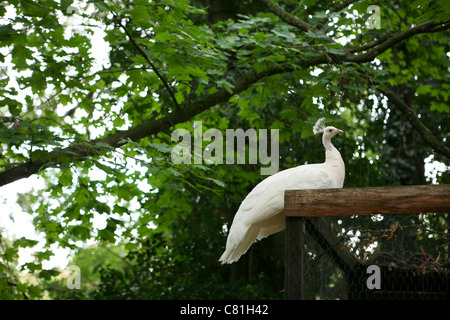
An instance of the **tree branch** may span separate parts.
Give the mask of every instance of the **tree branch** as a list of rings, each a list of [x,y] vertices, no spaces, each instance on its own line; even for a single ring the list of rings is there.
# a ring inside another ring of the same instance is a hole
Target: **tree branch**
[[[278,64],[260,72],[253,71],[248,73],[233,83],[233,91],[229,92],[224,89],[220,89],[214,93],[191,102],[185,102],[182,107],[160,119],[144,121],[141,124],[124,131],[119,131],[111,135],[82,144],[74,144],[65,149],[56,150],[47,154],[45,161],[41,160],[23,163],[0,173],[0,187],[20,179],[28,177],[44,169],[54,162],[58,163],[58,155],[72,156],[74,161],[81,161],[90,156],[97,156],[101,147],[95,147],[99,143],[105,143],[114,148],[124,145],[127,139],[136,141],[168,129],[176,124],[184,122],[219,103],[227,101],[230,97],[243,91],[261,79],[274,75],[293,71],[293,66],[289,64]],[[359,63],[370,62],[381,53],[397,44],[401,41],[416,34],[432,31],[438,25],[440,29],[449,27],[448,25],[436,24],[433,19],[408,30],[391,35],[388,39],[373,47],[364,54],[356,55],[348,53],[342,57],[341,62],[354,62]],[[413,113],[410,117],[414,121],[420,123],[418,126],[425,136],[424,138],[430,140],[439,152],[449,156],[449,150],[438,141],[428,130]],[[306,69],[309,67],[332,62],[326,53],[309,60],[298,59],[295,64],[299,67]]]
[[[158,70],[151,60],[145,52],[136,42],[126,28],[116,16],[115,17],[115,18],[117,22],[121,27],[122,28],[133,45],[147,62],[158,77],[161,81],[168,91],[173,101],[176,108],[177,109],[179,109],[179,105],[173,93],[172,89],[164,77]]]
[[[387,90],[377,89],[393,103],[395,107],[401,111],[411,124],[421,135],[428,144],[433,147],[435,151],[445,156],[450,160],[450,149],[448,148],[434,136],[432,132],[426,127],[418,117],[414,110],[410,107],[396,95],[392,92]]]
[[[368,43],[358,46],[347,48],[346,51],[350,53],[355,53],[368,50],[382,43],[388,39],[389,39],[390,36],[392,36],[392,32],[391,34],[383,34],[380,38],[369,43]]]
[[[271,0],[259,0],[262,2],[275,14],[278,16],[287,23],[305,32],[306,32],[312,29],[312,28],[309,24],[298,18],[298,17],[287,12],[278,5],[278,4]]]
[[[179,123],[187,121],[196,115],[221,102],[227,101],[230,97],[245,90],[262,78],[292,70],[292,68],[286,68],[279,65],[268,68],[264,71],[258,72],[254,71],[249,73],[233,83],[234,87],[232,93],[224,89],[220,89],[214,93],[199,99],[190,103],[186,103],[179,109],[175,112],[171,113],[160,119],[144,121],[141,124],[124,131],[119,131],[109,136],[86,142],[83,144],[75,143],[67,148],[53,151],[44,156],[45,160],[36,160],[20,164],[10,169],[0,172],[0,186],[8,184],[23,178],[26,178],[43,170],[54,163],[58,163],[58,158],[63,155],[72,157],[73,161],[82,161],[86,158],[92,156],[98,156],[98,150],[104,150],[100,147],[95,146],[100,143],[107,144],[114,148],[119,147],[127,143],[126,140],[138,141],[139,140],[165,130]],[[326,57],[323,57],[301,62],[301,66],[305,68],[327,62]]]
[[[363,63],[372,61],[376,57],[388,49],[394,46],[399,43],[405,39],[417,34],[423,33],[432,32],[433,28],[440,26],[439,30],[444,30],[450,28],[450,24],[444,24],[436,23],[434,19],[433,19],[401,32],[394,33],[389,36],[383,40],[378,40],[370,44],[368,44],[358,47],[352,47],[346,48],[347,53],[345,60],[349,62]],[[366,52],[358,55],[353,55],[352,52],[362,51],[369,48],[371,49]]]

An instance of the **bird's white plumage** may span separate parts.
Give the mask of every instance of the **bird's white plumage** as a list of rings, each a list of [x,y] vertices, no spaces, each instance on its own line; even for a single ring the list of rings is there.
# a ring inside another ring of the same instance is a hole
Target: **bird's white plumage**
[[[322,127],[319,132],[324,132],[322,140],[326,150],[326,159],[325,163],[303,165],[278,172],[262,181],[250,192],[241,204],[235,216],[229,232],[225,251],[219,260],[223,263],[232,263],[238,260],[248,249],[255,240],[259,240],[284,229],[285,225],[285,218],[282,212],[284,205],[284,191],[296,189],[316,189],[339,188],[343,187],[345,172],[345,165],[338,150],[331,143],[331,138],[342,131],[333,127]],[[321,125],[323,119],[319,119],[315,127]]]

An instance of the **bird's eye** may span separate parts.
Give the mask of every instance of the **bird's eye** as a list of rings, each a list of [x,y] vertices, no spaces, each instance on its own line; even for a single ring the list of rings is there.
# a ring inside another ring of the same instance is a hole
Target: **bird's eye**
[[[330,129],[327,131],[331,132],[334,130]]]

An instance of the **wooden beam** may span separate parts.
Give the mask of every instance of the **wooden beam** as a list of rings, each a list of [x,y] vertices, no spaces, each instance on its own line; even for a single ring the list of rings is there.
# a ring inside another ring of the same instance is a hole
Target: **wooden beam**
[[[285,191],[285,205],[284,214],[287,216],[302,216],[306,217],[317,216],[339,216],[360,215],[381,214],[404,213],[450,212],[450,185],[422,185],[416,186],[374,187],[331,189],[327,189],[289,190]]]

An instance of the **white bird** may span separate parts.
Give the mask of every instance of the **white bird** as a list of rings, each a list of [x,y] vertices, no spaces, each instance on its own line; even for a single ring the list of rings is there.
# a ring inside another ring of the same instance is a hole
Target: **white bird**
[[[235,216],[227,238],[226,248],[219,260],[222,264],[236,262],[248,250],[252,243],[256,241],[283,230],[285,226],[285,217],[283,213],[284,203],[284,190],[342,188],[345,176],[345,165],[339,151],[331,144],[331,138],[335,135],[344,131],[331,126],[324,127],[324,118],[320,118],[313,128],[314,134],[323,132],[322,141],[325,148],[325,163],[309,164],[299,166],[281,171],[261,181],[247,196],[241,204]]]

